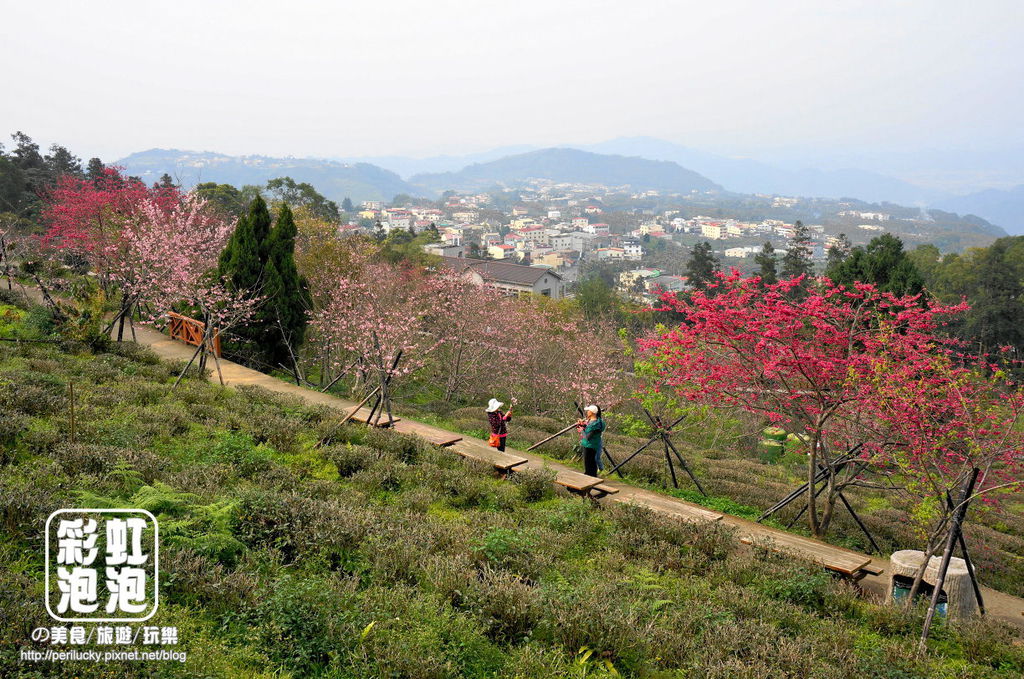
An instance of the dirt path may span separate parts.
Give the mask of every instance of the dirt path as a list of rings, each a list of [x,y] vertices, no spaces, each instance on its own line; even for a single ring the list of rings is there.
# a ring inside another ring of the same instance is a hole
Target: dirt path
[[[860,581],[861,588],[881,599],[887,595],[890,564],[888,560],[858,553],[730,515],[718,513],[682,500],[609,478],[604,484],[617,488],[619,493],[605,498],[600,502],[627,502],[642,505],[660,513],[691,521],[718,520],[735,528],[741,540],[756,542],[773,541],[785,550],[815,562],[829,561],[833,563],[864,563],[870,560],[871,567],[883,571],[878,575],[868,575]],[[310,403],[341,410],[354,407],[356,402],[301,387],[229,361],[220,359],[220,372],[225,384],[231,386],[253,385],[278,393],[291,395]],[[1024,630],[1024,600],[983,586],[982,591],[988,615]],[[152,328],[136,326],[136,341],[147,346],[164,359],[188,361],[196,349],[172,339]],[[506,452],[528,458],[527,468],[547,468],[556,471],[580,471],[571,467],[547,460],[538,455],[509,448]],[[209,360],[210,380],[219,382],[216,366]],[[38,292],[30,287],[27,291],[36,301],[42,301]],[[467,440],[467,445],[474,445],[473,440]]]

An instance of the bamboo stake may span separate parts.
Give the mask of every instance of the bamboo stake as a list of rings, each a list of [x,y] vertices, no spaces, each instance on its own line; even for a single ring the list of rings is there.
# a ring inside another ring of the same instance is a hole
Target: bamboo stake
[[[76,442],[76,431],[75,408],[75,399],[74,395],[73,382],[69,382],[69,397],[70,405],[69,409],[70,419],[70,438],[73,446]]]
[[[556,433],[534,444],[527,449],[527,452],[531,451],[537,448],[545,443],[554,439],[561,435],[570,431],[572,429],[577,427],[576,423],[573,423],[564,428]]]
[[[967,508],[968,500],[971,496],[978,476],[980,472],[979,468],[974,468],[971,475],[967,480],[961,495],[960,502],[953,515],[950,530],[938,573],[936,579],[929,608],[924,623],[918,651],[923,654],[928,649],[926,644],[930,629],[946,577],[953,550],[957,540]]]

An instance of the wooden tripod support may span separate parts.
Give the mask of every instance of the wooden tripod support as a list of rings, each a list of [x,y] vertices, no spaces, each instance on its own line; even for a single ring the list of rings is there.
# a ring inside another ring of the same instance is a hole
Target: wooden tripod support
[[[828,484],[817,485],[837,474],[850,464],[855,464],[855,458],[859,450],[863,447],[863,443],[859,443],[839,457],[832,465],[818,464],[818,470],[814,478],[815,491],[813,496],[818,497],[826,488]],[[805,483],[800,486],[766,511],[757,519],[759,523],[779,511],[807,493],[809,483]],[[875,541],[872,535],[855,511],[843,493],[839,492],[837,496],[847,511],[868,539],[872,547],[871,554],[881,554],[881,550]],[[799,512],[787,523],[787,528],[792,527],[809,508],[806,502]]]
[[[380,384],[377,390],[377,395],[367,420],[368,425],[389,427],[394,424],[391,399],[390,384],[403,352],[399,349],[388,371],[379,370]],[[386,411],[387,417],[387,422],[381,426],[380,419]],[[379,342],[375,336],[375,340],[379,349]]]
[[[666,462],[669,469],[674,487],[679,488],[673,457],[677,460],[680,466],[687,474],[702,495],[707,496],[707,494],[683,457],[671,441],[672,430],[687,417],[685,413],[666,427],[660,417],[653,416],[645,407],[644,411],[656,431],[654,435],[645,443],[620,463],[614,466],[610,472],[618,472],[620,468],[626,464],[657,441],[662,441]]]

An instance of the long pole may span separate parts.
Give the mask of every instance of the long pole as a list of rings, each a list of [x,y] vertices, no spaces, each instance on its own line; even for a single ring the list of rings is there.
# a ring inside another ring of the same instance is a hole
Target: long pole
[[[924,623],[919,648],[920,653],[924,653],[927,648],[926,644],[931,625],[949,566],[953,550],[957,540],[967,508],[968,500],[971,496],[978,476],[980,472],[979,468],[974,468],[961,494],[960,501],[955,510],[939,570],[936,580],[929,608]]]
[[[574,423],[567,426],[561,430],[538,442],[527,448],[527,451],[531,451],[548,442],[578,426]]]
[[[665,437],[665,441],[668,447],[674,452],[680,463],[683,469],[689,476],[701,494],[707,497],[707,494],[685,460],[685,459],[679,452],[666,433]]]
[[[69,382],[69,397],[70,405],[69,403],[70,425],[70,439],[72,444],[75,444],[76,440],[75,401],[73,383],[74,382]]]
[[[972,586],[979,606],[980,615],[986,615],[984,602],[972,560],[969,554],[967,545],[962,530],[958,534],[958,540],[969,575],[971,579]],[[951,497],[947,490],[946,497],[948,507],[952,510],[954,507]]]

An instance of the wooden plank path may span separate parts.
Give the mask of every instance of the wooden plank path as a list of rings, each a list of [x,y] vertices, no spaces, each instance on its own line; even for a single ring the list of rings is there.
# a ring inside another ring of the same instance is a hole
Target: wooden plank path
[[[451,450],[460,455],[467,458],[490,464],[496,468],[499,472],[506,473],[529,462],[528,458],[513,452],[502,452],[477,439],[463,439],[449,446]]]
[[[740,540],[747,543],[770,541],[773,548],[822,565],[841,573],[866,574],[860,586],[886,597],[888,562],[885,558],[874,558],[733,516],[721,514],[676,498],[608,479],[589,489],[606,488],[613,492],[601,502],[619,502],[636,504],[685,521],[718,521],[736,528]],[[510,449],[502,453],[480,441],[466,439],[457,434],[403,418],[395,430],[416,434],[465,456],[504,464],[515,461],[508,469],[547,468],[554,470],[556,474],[569,473],[585,476],[578,471],[561,464],[549,462],[538,456]],[[342,411],[356,407],[355,402],[303,388],[225,360],[221,359],[221,371],[225,384],[236,386],[250,385],[297,397],[311,404],[327,406]],[[986,587],[982,587],[989,616],[1024,629],[1024,600]],[[136,327],[137,342],[147,346],[164,359],[188,361],[194,350],[187,345],[173,340],[149,327]],[[42,298],[36,288],[26,288],[26,292],[38,302]],[[219,380],[215,370],[209,378],[213,381]]]
[[[812,539],[770,528],[770,532],[758,536],[747,535],[740,538],[741,542],[748,545],[763,544],[772,550],[810,560],[843,575],[858,579],[868,574],[864,569],[873,561],[872,557],[846,550]],[[876,576],[885,569],[877,569]]]

